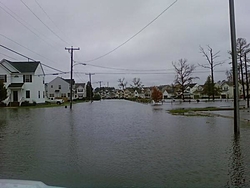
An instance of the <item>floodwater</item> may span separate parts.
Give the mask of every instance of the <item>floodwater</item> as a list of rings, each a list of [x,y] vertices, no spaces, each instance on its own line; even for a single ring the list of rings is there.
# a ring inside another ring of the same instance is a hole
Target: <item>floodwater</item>
[[[72,110],[63,107],[34,109],[30,108],[0,108],[0,178],[35,180],[41,181],[49,185],[68,187],[200,187],[250,187],[250,124],[241,124],[241,134],[239,138],[234,137],[233,128],[233,120],[228,118],[214,117],[188,117],[171,115],[165,110],[177,106],[181,108],[181,104],[177,105],[168,103],[164,104],[162,108],[155,108],[151,106],[122,100],[108,100],[91,103],[79,103],[74,105]],[[193,105],[186,103],[182,105]]]

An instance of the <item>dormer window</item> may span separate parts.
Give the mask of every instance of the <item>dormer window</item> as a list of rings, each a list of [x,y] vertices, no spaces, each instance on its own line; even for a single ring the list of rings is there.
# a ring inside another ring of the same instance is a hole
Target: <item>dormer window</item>
[[[32,75],[23,75],[23,80],[24,84],[26,82],[32,82]]]

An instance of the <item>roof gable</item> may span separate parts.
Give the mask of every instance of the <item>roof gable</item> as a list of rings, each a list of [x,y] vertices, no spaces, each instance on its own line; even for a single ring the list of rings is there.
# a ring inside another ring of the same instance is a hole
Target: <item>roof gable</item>
[[[16,69],[20,72],[23,73],[34,73],[36,70],[40,62],[12,62],[8,61],[9,65],[10,64]]]
[[[85,87],[85,83],[75,83],[75,87],[77,88],[78,87],[83,87],[84,88]],[[70,82],[70,79],[69,80]]]

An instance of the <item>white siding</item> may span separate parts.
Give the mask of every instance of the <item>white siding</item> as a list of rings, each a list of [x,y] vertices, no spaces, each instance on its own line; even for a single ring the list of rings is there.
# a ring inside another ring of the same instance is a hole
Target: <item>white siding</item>
[[[12,83],[24,83],[23,86],[21,90],[20,88],[14,89],[7,89],[8,93],[8,96],[10,96],[12,102],[13,100],[13,91],[18,91],[18,100],[19,102],[22,98],[22,101],[26,101],[24,100],[31,102],[31,103],[35,101],[37,103],[43,103],[45,102],[45,98],[43,98],[43,92],[45,92],[44,78],[42,69],[41,64],[39,64],[35,72],[36,73],[25,73],[27,76],[28,74],[32,75],[32,82],[26,82],[25,84],[23,81],[23,74],[19,73],[12,73],[12,74],[7,70],[4,67],[0,66],[0,75],[5,74],[7,75],[7,83],[5,83],[6,89]],[[4,66],[5,66],[12,70],[10,71],[15,71],[12,66],[5,62],[3,62]],[[30,90],[30,98],[28,99],[26,99],[26,90]],[[38,94],[40,90],[40,99],[38,95]],[[42,75],[40,76],[37,75]]]
[[[24,89],[22,94],[22,98],[23,97],[30,102],[36,101],[34,102],[38,103],[43,103],[45,102],[45,98],[43,98],[43,92],[45,92],[44,76],[41,74],[43,74],[42,69],[40,64],[39,64],[35,72],[36,73],[32,75],[32,82],[25,82],[24,85]],[[26,90],[30,90],[30,99],[26,99]],[[38,94],[40,90],[40,98],[39,98]],[[23,77],[22,78],[23,80]]]
[[[59,77],[56,78],[47,84],[47,97],[49,98],[51,93],[52,95],[53,93],[54,97],[60,97],[64,94],[66,94],[66,97],[68,97],[68,93],[70,93],[70,84],[63,79]],[[60,92],[56,92],[57,89]],[[59,85],[61,86],[59,90]]]

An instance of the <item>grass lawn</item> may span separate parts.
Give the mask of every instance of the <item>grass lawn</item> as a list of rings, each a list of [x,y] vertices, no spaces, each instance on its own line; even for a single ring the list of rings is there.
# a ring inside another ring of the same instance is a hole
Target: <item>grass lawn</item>
[[[188,115],[193,113],[191,112],[207,111],[218,111],[233,110],[233,108],[224,108],[210,107],[206,107],[204,108],[184,108],[174,109],[167,111],[171,114],[176,115]]]

